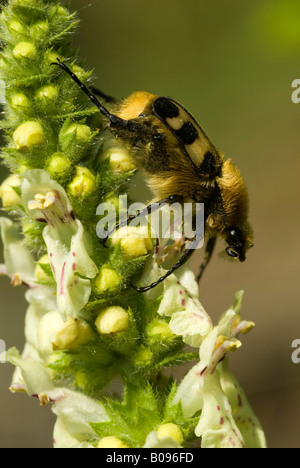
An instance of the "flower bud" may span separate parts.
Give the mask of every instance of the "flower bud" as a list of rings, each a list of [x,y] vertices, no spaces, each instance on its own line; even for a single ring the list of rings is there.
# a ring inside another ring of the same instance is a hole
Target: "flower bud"
[[[120,148],[116,147],[112,147],[104,152],[101,159],[110,158],[110,167],[113,173],[123,173],[131,171],[137,168],[132,157],[124,150]]]
[[[36,5],[36,0],[15,0],[15,2],[13,4],[13,8],[15,8],[19,6],[24,7],[30,7],[34,8]]]
[[[12,21],[8,26],[9,31],[13,32],[14,33],[24,34],[25,33],[25,29],[23,25],[18,21]]]
[[[159,439],[166,437],[172,438],[180,444],[182,443],[184,439],[183,436],[182,432],[179,426],[173,423],[167,423],[160,426],[157,431],[157,435]]]
[[[62,350],[67,349],[73,348],[86,343],[90,341],[93,337],[93,333],[91,328],[87,323],[77,319],[69,318],[65,323],[63,327],[56,335],[55,341],[53,343],[54,348]]]
[[[97,448],[131,448],[125,444],[122,440],[114,436],[109,436],[102,438],[99,442]]]
[[[13,139],[18,150],[29,150],[31,147],[39,145],[45,142],[45,137],[42,126],[39,122],[35,121],[28,121],[18,126],[13,135]]]
[[[125,226],[116,231],[111,237],[111,242],[113,246],[120,241],[122,250],[123,256],[126,260],[132,259],[147,255],[148,252],[152,250],[153,246],[152,241],[148,233],[148,228],[141,227]]]
[[[69,14],[68,10],[65,8],[59,5],[54,5],[50,10],[50,16],[52,16],[56,18],[59,17],[62,19],[64,19],[68,18]]]
[[[153,357],[153,353],[147,348],[143,345],[142,345],[135,355],[134,354],[133,360],[136,366],[145,367],[151,365]]]
[[[127,330],[129,326],[129,317],[127,312],[122,307],[116,306],[108,307],[100,312],[95,322],[95,325],[99,333],[106,335],[117,333]]]
[[[69,13],[67,9],[59,5],[60,6],[56,7],[56,12],[57,16],[59,16],[63,18],[67,18],[69,15]]]
[[[88,169],[80,166],[76,166],[76,175],[71,183],[69,184],[68,188],[71,194],[75,197],[79,196],[83,197],[95,191],[96,187],[96,181],[95,177],[92,172]]]
[[[37,21],[37,22],[33,24],[30,28],[30,37],[32,37],[36,39],[40,39],[44,38],[48,35],[49,31],[49,25],[47,21]]]
[[[71,163],[70,160],[65,157],[64,153],[61,153],[57,152],[52,155],[47,164],[47,170],[50,174],[52,176],[56,178],[61,178],[67,176],[69,172],[71,167]]]
[[[2,204],[4,208],[7,208],[12,207],[16,205],[20,202],[20,198],[18,194],[16,192],[13,187],[20,187],[21,183],[20,178],[15,174],[11,174],[2,184],[0,190],[0,195],[2,199]]]
[[[94,289],[96,293],[101,294],[108,291],[113,290],[117,288],[121,285],[122,279],[122,277],[114,270],[110,268],[106,267],[102,267],[100,271],[95,279],[94,284]]]
[[[52,63],[57,62],[58,59],[62,59],[61,58],[59,53],[55,51],[51,48],[45,52],[44,57],[47,63],[51,64]],[[54,72],[56,71],[56,67],[53,67],[49,69],[52,70]]]
[[[59,311],[53,311],[47,313],[41,318],[37,335],[39,348],[42,353],[50,354],[55,350],[73,349],[89,341],[94,337],[93,332],[89,325],[84,321],[72,318],[68,318],[66,322],[64,322]]]
[[[36,49],[33,43],[29,42],[21,42],[17,44],[13,50],[13,56],[18,59],[22,59],[26,58],[27,59],[34,59],[36,55]]]
[[[23,93],[17,93],[13,95],[11,101],[11,106],[14,108],[25,108],[30,106],[30,102],[26,95]]]
[[[155,342],[158,338],[159,335],[159,341],[165,341],[176,336],[171,330],[167,322],[157,319],[149,325],[148,330],[148,334],[150,341],[154,340]]]
[[[82,68],[77,65],[72,65],[71,69],[74,74],[81,80],[87,79],[90,74],[91,73],[87,72]]]
[[[47,109],[49,109],[49,104],[50,106],[54,104],[55,104],[58,98],[59,94],[59,89],[57,86],[51,85],[47,85],[43,86],[37,90],[34,97],[37,104],[39,104],[42,108]]]
[[[82,142],[89,141],[92,135],[92,132],[90,128],[86,125],[75,123],[74,123],[69,126],[65,132],[65,135],[68,135],[74,133],[76,134],[76,141]]]

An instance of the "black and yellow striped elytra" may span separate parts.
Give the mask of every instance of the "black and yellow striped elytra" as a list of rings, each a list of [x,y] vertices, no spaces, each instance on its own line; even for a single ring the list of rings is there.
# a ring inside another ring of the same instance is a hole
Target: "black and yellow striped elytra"
[[[209,140],[207,136],[191,114],[181,105],[175,101],[165,97],[158,97],[153,103],[152,107],[154,115],[159,118],[164,125],[170,130],[177,140],[182,150],[198,175],[201,177],[214,177],[219,171],[221,167],[221,159],[216,149]]]
[[[204,203],[205,209],[205,236],[207,241],[204,260],[200,269],[199,280],[210,259],[218,236],[224,239],[227,245],[225,251],[228,257],[244,261],[248,250],[252,245],[252,229],[248,221],[248,192],[244,181],[239,171],[230,159],[226,159],[215,147],[191,114],[182,105],[170,98],[157,96],[147,92],[136,92],[119,102],[115,102],[110,98],[105,107],[66,65],[59,61],[57,65],[69,74],[97,107],[107,121],[109,129],[134,157],[137,164],[145,173],[147,182],[154,195],[154,202],[170,202],[176,197],[183,202],[192,201]],[[154,287],[179,268],[191,257],[192,249],[186,249],[177,263],[161,278],[150,286],[135,288],[143,293]],[[148,212],[152,208],[150,203]]]

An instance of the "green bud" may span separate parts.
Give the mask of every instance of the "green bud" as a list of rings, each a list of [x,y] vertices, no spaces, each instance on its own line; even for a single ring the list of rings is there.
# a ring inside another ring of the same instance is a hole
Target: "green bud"
[[[13,2],[13,7],[19,7],[17,6],[28,7],[35,7],[36,1],[37,0],[15,0],[14,4]]]
[[[13,50],[13,56],[18,59],[34,59],[36,55],[36,49],[33,43],[29,42],[21,42],[17,44]]]
[[[69,172],[70,172],[71,164],[70,160],[65,157],[64,153],[61,153],[57,152],[52,155],[47,164],[47,170],[50,174],[52,176],[59,179],[68,176]]]
[[[158,340],[159,338],[159,341],[165,341],[176,337],[169,327],[168,323],[162,320],[158,319],[150,323],[147,329],[148,338],[150,343]]]
[[[60,54],[51,48],[45,52],[44,57],[47,63],[50,64],[57,61],[58,57],[60,60],[61,58]],[[57,72],[57,69],[53,66],[51,69],[55,72]]]
[[[95,177],[92,172],[88,169],[80,166],[76,166],[76,175],[72,181],[68,186],[70,193],[75,197],[84,197],[95,191],[96,187],[96,181]]]
[[[142,345],[135,355],[133,357],[134,364],[141,367],[145,367],[150,365],[152,362],[153,356],[152,352],[143,345]]]
[[[55,6],[50,9],[50,16],[56,17],[60,17],[63,19],[67,18],[69,17],[69,13],[67,9],[59,5]]]
[[[90,326],[85,322],[81,320],[72,318],[68,318],[61,329],[57,333],[55,339],[53,343],[55,349],[60,349],[62,350],[71,348],[75,348],[88,342],[92,340],[94,335],[92,330]]]
[[[76,134],[76,140],[81,142],[85,142],[85,141],[89,142],[92,135],[92,132],[90,128],[86,125],[81,124],[73,123],[66,129],[65,134],[66,135],[72,134],[72,133]]]
[[[88,78],[88,77],[90,74],[91,73],[87,72],[82,68],[77,65],[72,65],[71,69],[74,74],[81,80]]]
[[[51,105],[55,104],[58,98],[59,94],[59,89],[57,86],[51,85],[47,85],[43,86],[37,90],[34,97],[36,102],[43,108],[48,110]]]
[[[106,199],[105,197],[104,203],[108,203],[112,205],[116,210],[116,212],[118,212],[120,208],[120,202],[119,197],[113,195],[109,195]]]
[[[99,334],[108,335],[119,333],[128,329],[129,325],[129,316],[126,310],[121,307],[117,306],[112,306],[104,309],[99,313],[95,322],[95,325],[99,333]]]
[[[20,187],[21,183],[21,181],[17,174],[12,174],[3,182],[0,188],[0,195],[2,199],[2,204],[4,208],[9,208],[14,206],[20,203],[20,198],[18,194],[16,192],[13,187]]]
[[[37,21],[37,22],[33,24],[30,28],[30,37],[34,38],[35,39],[42,39],[46,37],[49,33],[49,25],[47,21]]]
[[[119,274],[119,273],[112,269],[108,267],[102,267],[100,271],[94,281],[94,289],[96,294],[103,294],[104,292],[108,292],[116,289],[120,286],[122,282],[122,278]]]
[[[97,448],[104,448],[108,449],[115,448],[130,448],[129,446],[125,444],[122,440],[115,436],[106,436],[100,440],[97,446]]]
[[[11,106],[14,108],[18,109],[30,107],[30,102],[26,95],[23,93],[17,93],[13,95],[11,99]]]
[[[45,142],[45,138],[44,134],[43,129],[40,123],[36,121],[28,121],[18,126],[13,135],[13,139],[16,146],[18,150],[24,151],[28,150],[32,147],[41,144]]]
[[[162,425],[158,428],[157,433],[158,439],[162,439],[166,437],[172,438],[174,440],[180,444],[183,442],[184,438],[181,430],[179,426],[173,423],[167,423]]]
[[[82,123],[75,122],[71,123],[67,120],[62,127],[59,134],[59,140],[60,146],[63,151],[69,155],[70,159],[74,162],[78,162],[82,160],[85,156],[93,138],[97,132],[92,132],[89,126]]]
[[[25,33],[25,29],[23,25],[18,21],[12,21],[8,26],[8,30],[14,33],[23,34]]]

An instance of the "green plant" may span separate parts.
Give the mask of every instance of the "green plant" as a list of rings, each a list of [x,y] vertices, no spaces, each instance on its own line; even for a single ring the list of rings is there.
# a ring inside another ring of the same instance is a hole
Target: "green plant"
[[[102,203],[117,204],[119,196],[125,193],[135,169],[134,161],[104,130],[101,116],[70,78],[50,64],[60,58],[87,84],[92,78],[80,65],[70,42],[78,22],[76,16],[57,0],[11,0],[3,7],[0,20],[3,49],[0,66],[2,98],[5,114],[2,126],[6,136],[6,145],[2,149],[2,157],[12,174],[1,186],[2,204],[10,216],[0,219],[6,271],[15,286],[22,283],[27,284],[26,343],[22,356],[14,347],[6,353],[6,359],[17,366],[10,389],[38,397],[42,405],[50,403],[57,419],[54,431],[55,447],[156,447],[173,448],[199,444],[203,447],[265,447],[264,434],[239,385],[228,369],[226,353],[241,347],[237,335],[248,331],[255,324],[241,320],[240,311],[243,292],[237,293],[233,304],[215,327],[198,300],[198,287],[192,272],[186,266],[154,290],[142,295],[129,287],[133,278],[142,274],[146,284],[161,275],[161,268],[151,260],[152,241],[141,237],[138,229],[131,230],[124,242],[113,241],[107,249],[99,241],[96,231],[98,221],[97,206]],[[164,369],[195,361],[181,381],[168,378]],[[119,397],[112,395],[111,384],[116,381],[123,383]]]

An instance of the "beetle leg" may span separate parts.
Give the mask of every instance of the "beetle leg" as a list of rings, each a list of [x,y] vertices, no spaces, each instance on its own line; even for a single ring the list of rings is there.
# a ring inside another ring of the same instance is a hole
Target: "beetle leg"
[[[102,239],[103,245],[106,246],[106,243],[109,237],[117,230],[126,225],[133,220],[139,217],[142,218],[156,211],[161,208],[161,206],[165,204],[176,203],[182,203],[184,198],[178,195],[173,195],[171,196],[166,198],[155,203],[149,204],[145,209],[137,211],[138,212],[134,215],[129,216],[127,219],[123,220],[117,224],[115,225],[113,229],[109,231],[104,239]]]
[[[200,267],[200,269],[197,278],[198,284],[204,272],[211,259],[216,243],[216,241],[217,237],[215,235],[214,237],[210,237],[207,242],[205,248],[205,252],[204,259]]]
[[[196,245],[195,248],[190,248],[185,250],[182,256],[177,263],[174,264],[166,274],[161,277],[156,281],[149,285],[144,287],[138,287],[132,284],[132,286],[136,291],[141,292],[141,293],[146,292],[155,287],[165,280],[165,279],[171,275],[188,261],[196,249],[197,247]]]

